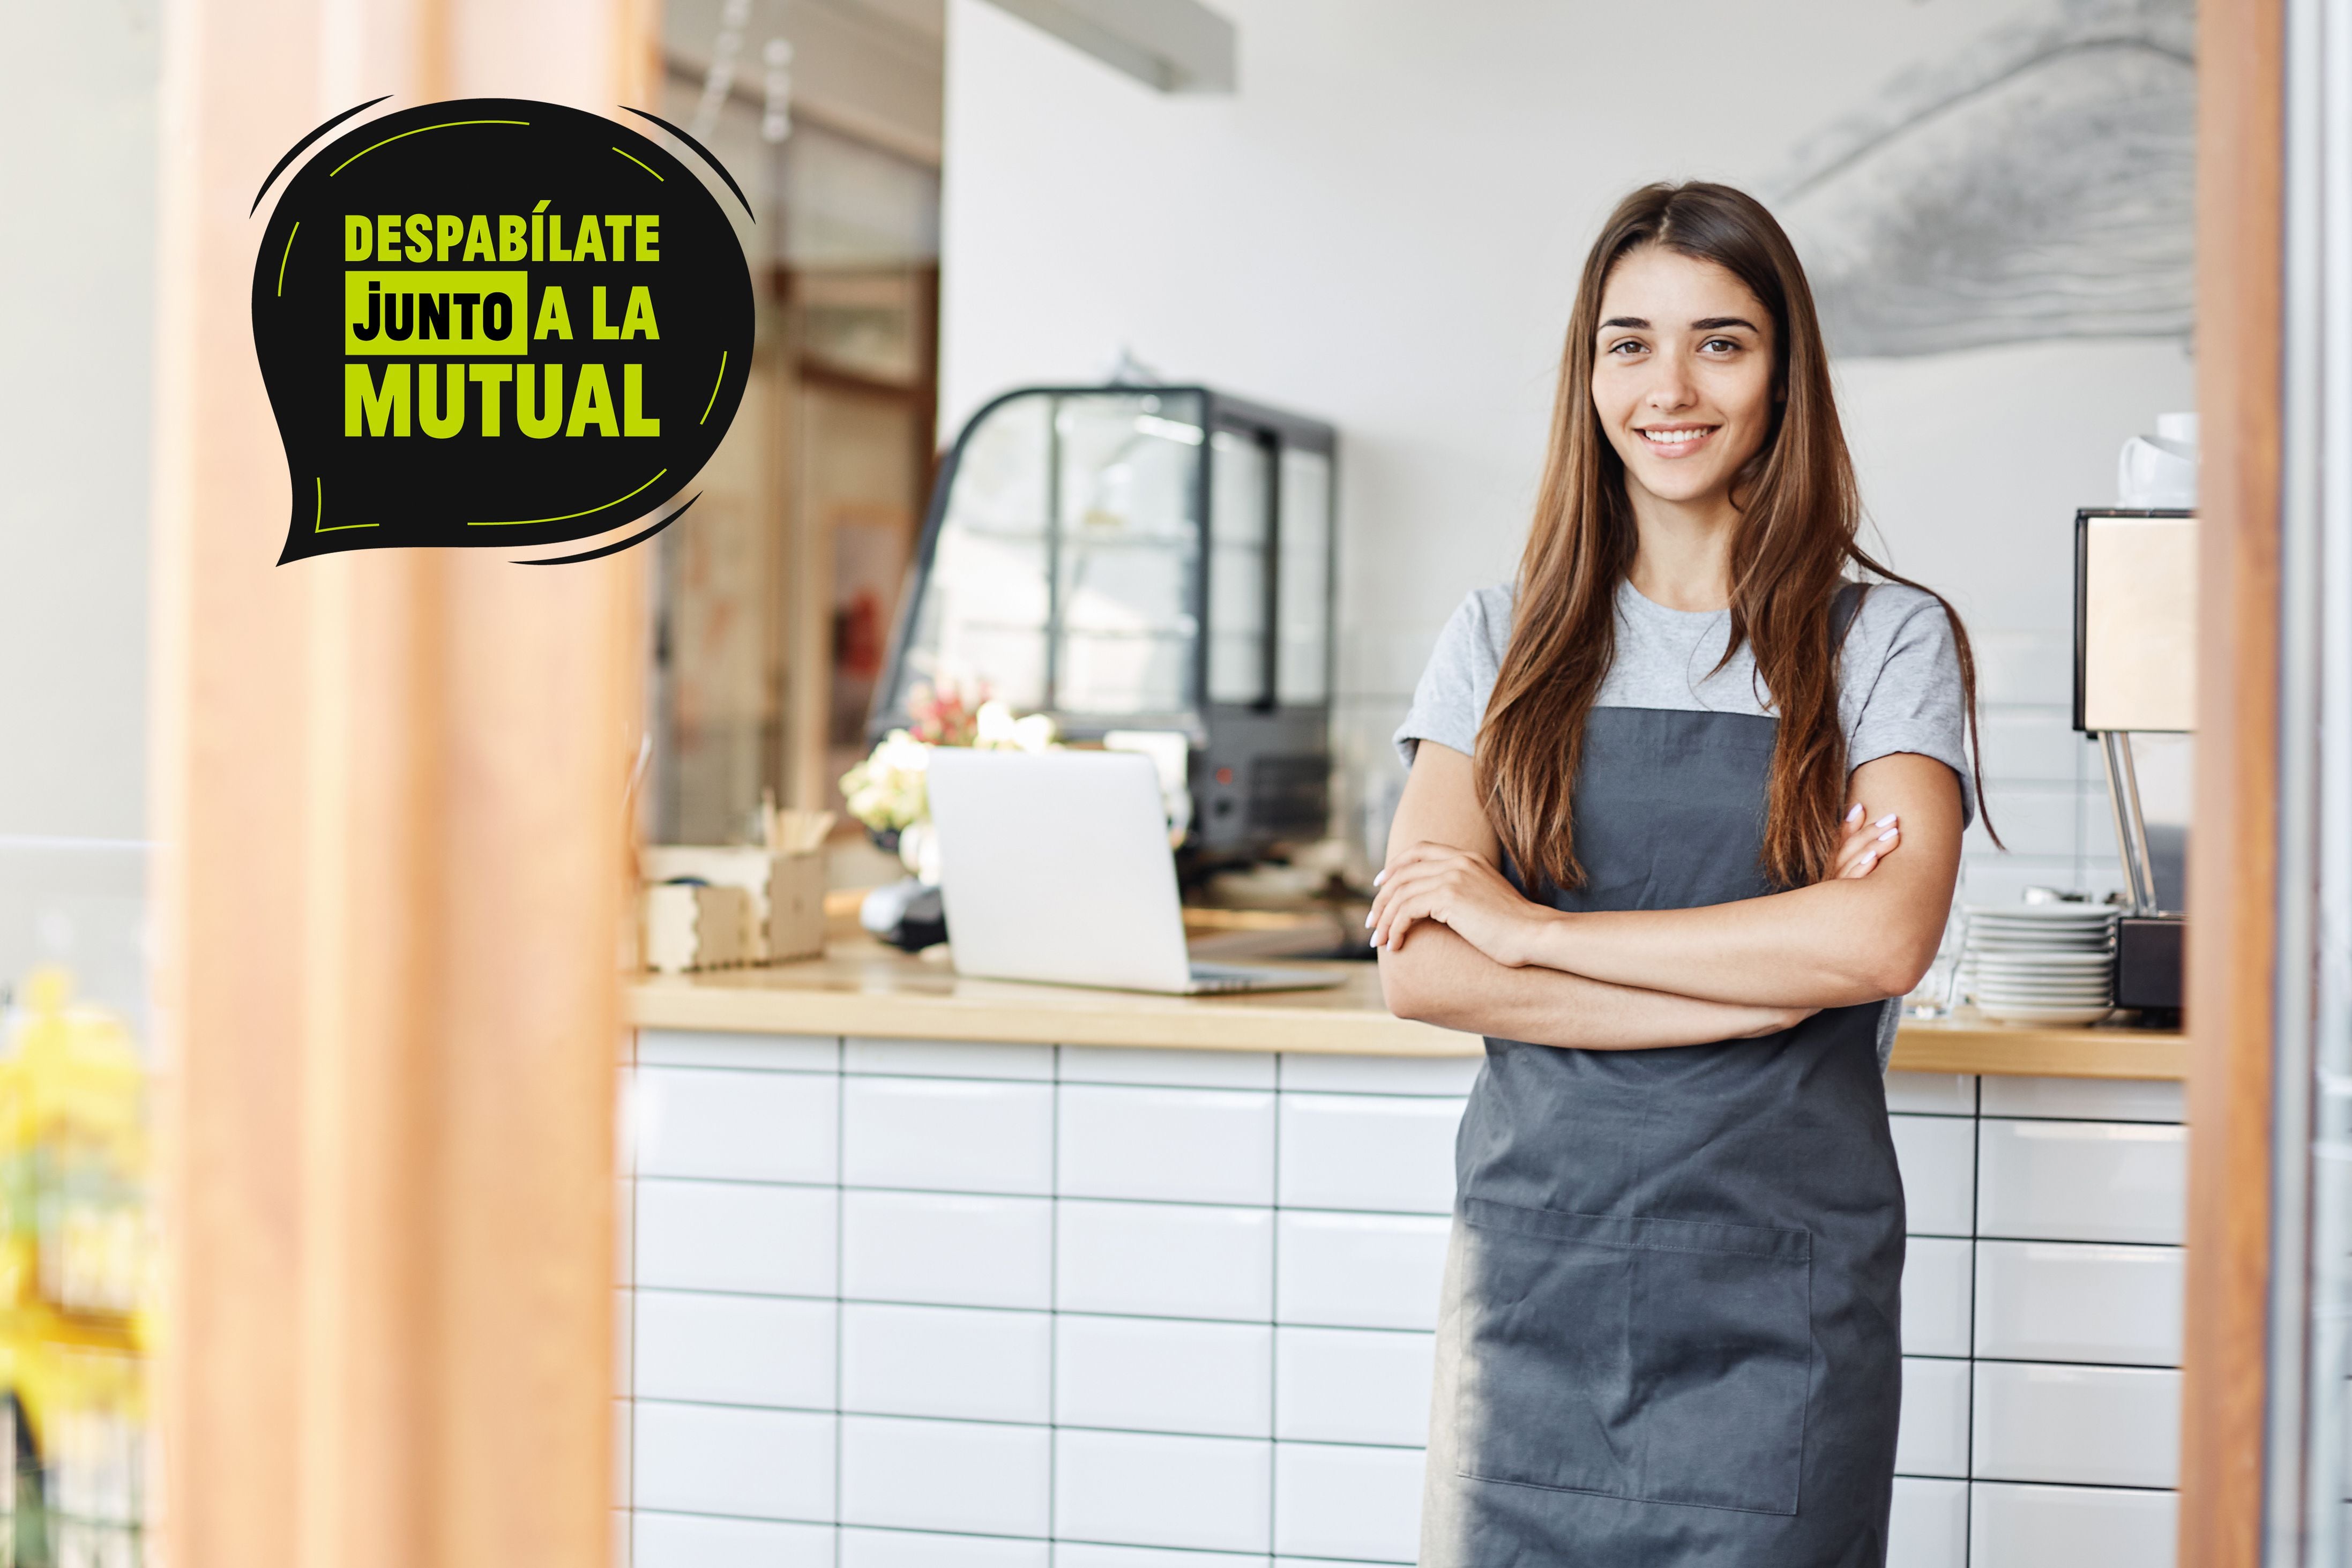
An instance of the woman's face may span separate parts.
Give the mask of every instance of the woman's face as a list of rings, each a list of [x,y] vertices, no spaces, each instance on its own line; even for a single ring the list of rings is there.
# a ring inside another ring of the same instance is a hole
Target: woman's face
[[[1622,257],[1603,284],[1591,391],[1597,414],[1625,469],[1629,489],[1671,502],[1705,503],[1727,497],[1736,474],[1768,438],[1775,405],[1775,346],[1769,314],[1743,283],[1718,264],[1650,245]]]

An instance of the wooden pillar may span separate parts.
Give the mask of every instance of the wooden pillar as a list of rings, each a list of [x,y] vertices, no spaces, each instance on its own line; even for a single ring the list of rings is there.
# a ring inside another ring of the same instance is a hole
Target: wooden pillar
[[[2272,1168],[2273,984],[2278,899],[2278,647],[2283,336],[2284,20],[2280,0],[2206,0],[2200,5],[2197,347],[2202,456],[2198,737],[2186,1003],[2191,1049],[2189,1249],[2179,1563],[2187,1568],[2252,1568],[2260,1555]]]
[[[262,223],[246,206],[277,157],[323,118],[383,91],[400,103],[494,93],[567,101],[602,113],[646,100],[655,80],[655,0],[176,0],[167,7],[159,270],[153,731],[157,1016],[165,1076],[163,1551],[176,1568],[497,1568],[604,1562],[610,1530],[614,1098],[627,843],[623,795],[637,737],[641,552],[572,567],[515,567],[496,552],[368,551],[275,567],[289,510],[287,468],[252,355],[246,292]]]

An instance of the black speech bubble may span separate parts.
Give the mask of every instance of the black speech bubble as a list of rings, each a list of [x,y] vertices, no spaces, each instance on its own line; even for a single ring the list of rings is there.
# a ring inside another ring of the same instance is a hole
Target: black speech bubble
[[[289,463],[293,500],[282,563],[345,550],[408,546],[517,548],[553,544],[607,533],[658,511],[691,481],[726,434],[749,380],[755,324],[750,272],[728,216],[692,168],[629,126],[564,106],[522,100],[478,99],[426,104],[373,120],[310,153],[274,208],[257,258],[252,293],[254,343]],[[571,337],[543,336],[550,290],[560,291]],[[651,258],[641,243],[646,216],[656,219]],[[373,337],[346,336],[373,320]]]

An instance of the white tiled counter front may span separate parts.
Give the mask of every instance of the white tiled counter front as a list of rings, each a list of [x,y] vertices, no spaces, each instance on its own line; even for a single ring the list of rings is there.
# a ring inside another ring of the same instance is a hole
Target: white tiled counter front
[[[634,1223],[628,1258],[626,1539],[639,1568],[1278,1568],[1412,1561],[1437,1283],[1452,1201],[1452,1138],[1476,1060],[806,1037],[644,1029],[633,1074]],[[2131,1568],[2169,1559],[2178,1415],[2182,1147],[2178,1084],[1894,1075],[1889,1090],[1913,1232],[1906,1286],[1906,1387],[1892,1568]]]

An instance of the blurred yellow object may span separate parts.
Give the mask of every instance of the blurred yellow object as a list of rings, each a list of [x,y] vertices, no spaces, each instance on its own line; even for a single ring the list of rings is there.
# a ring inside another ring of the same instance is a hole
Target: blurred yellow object
[[[0,1058],[0,1383],[22,1414],[12,1437],[30,1447],[15,1454],[13,1559],[20,1564],[55,1554],[68,1535],[94,1531],[137,1536],[141,1526],[145,1422],[144,1359],[152,1335],[152,1267],[147,1187],[146,1072],[125,1024],[109,1011],[73,1004],[68,975],[47,967],[27,976]],[[27,1495],[26,1471],[40,1480]]]

